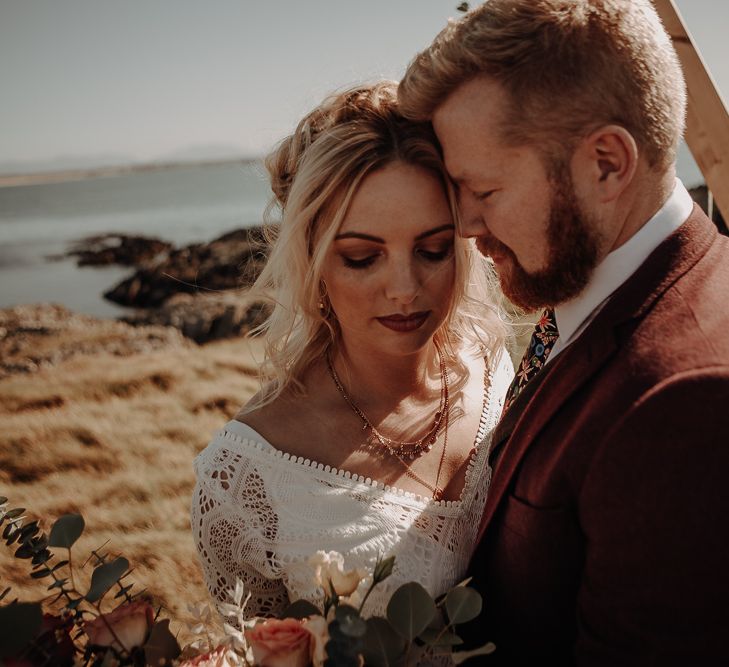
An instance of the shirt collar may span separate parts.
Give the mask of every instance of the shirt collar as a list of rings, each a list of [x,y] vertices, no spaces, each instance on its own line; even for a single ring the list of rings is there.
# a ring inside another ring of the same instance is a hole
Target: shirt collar
[[[638,269],[657,246],[682,225],[689,216],[693,208],[693,200],[680,180],[676,179],[675,186],[669,198],[654,216],[625,243],[608,254],[595,269],[589,283],[578,296],[555,307],[555,317],[561,342],[566,345],[580,329],[582,325],[599,306]]]

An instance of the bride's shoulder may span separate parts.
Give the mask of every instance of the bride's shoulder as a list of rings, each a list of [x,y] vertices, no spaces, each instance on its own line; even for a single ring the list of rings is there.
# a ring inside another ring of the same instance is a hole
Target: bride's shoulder
[[[256,395],[235,414],[234,420],[248,426],[274,447],[287,451],[289,443],[307,440],[316,421],[312,422],[312,416],[319,413],[315,395],[289,390],[281,393],[271,400],[267,401],[261,401],[263,394]]]

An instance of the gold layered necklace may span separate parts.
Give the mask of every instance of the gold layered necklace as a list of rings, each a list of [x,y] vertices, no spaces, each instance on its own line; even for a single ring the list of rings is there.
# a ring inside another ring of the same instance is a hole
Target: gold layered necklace
[[[423,437],[413,441],[400,441],[392,439],[384,435],[375,427],[367,416],[353,401],[347,393],[333,365],[330,353],[327,352],[326,359],[329,372],[337,389],[347,404],[363,423],[363,430],[369,430],[373,439],[381,445],[388,453],[396,458],[405,468],[406,475],[424,486],[432,493],[432,497],[436,500],[441,500],[444,491],[438,485],[447,447],[447,434],[449,422],[449,379],[447,367],[439,346],[435,344],[438,356],[441,374],[441,392],[439,404],[431,427]],[[444,434],[443,448],[437,471],[435,486],[430,484],[415,473],[405,459],[413,460],[420,455],[430,451],[440,435],[442,430]]]

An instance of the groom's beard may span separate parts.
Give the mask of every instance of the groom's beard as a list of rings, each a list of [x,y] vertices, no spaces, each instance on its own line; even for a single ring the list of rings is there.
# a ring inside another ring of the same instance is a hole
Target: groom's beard
[[[568,169],[557,165],[550,172],[550,180],[553,188],[551,200],[546,242],[550,245],[546,268],[529,274],[520,264],[512,250],[492,236],[477,238],[477,246],[484,255],[495,254],[507,256],[497,269],[502,290],[512,303],[528,311],[532,311],[564,302],[578,295],[587,284],[597,263],[598,239],[588,215],[584,213],[578,203]]]

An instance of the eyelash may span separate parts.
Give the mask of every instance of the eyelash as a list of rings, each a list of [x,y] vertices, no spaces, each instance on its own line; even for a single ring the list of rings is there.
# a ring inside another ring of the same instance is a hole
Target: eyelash
[[[374,255],[361,259],[356,260],[342,255],[342,259],[345,266],[352,269],[365,269],[372,265],[378,256],[379,255]],[[418,250],[419,255],[428,262],[435,263],[443,261],[449,257],[451,248],[450,247],[438,252],[422,250]]]
[[[346,267],[354,269],[364,269],[370,266],[376,259],[377,255],[372,255],[372,256],[359,260],[352,259],[343,255],[342,257],[343,262]]]

